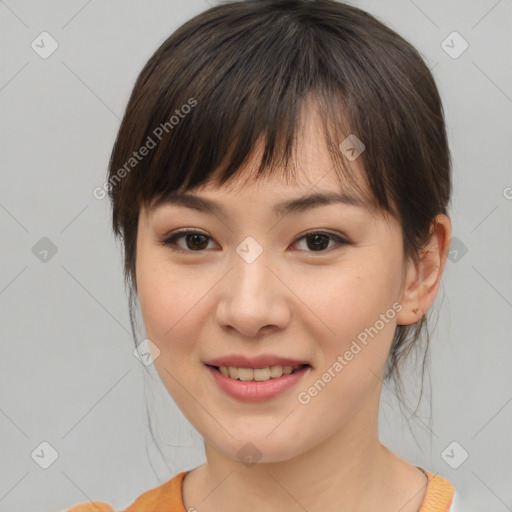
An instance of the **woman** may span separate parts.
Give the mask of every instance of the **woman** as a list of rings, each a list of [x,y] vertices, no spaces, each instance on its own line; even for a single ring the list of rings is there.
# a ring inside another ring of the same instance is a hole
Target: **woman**
[[[394,380],[400,388],[400,364],[420,340],[428,311],[438,292],[451,238],[451,225],[447,213],[451,190],[450,161],[442,105],[433,77],[416,50],[396,33],[360,9],[331,0],[253,0],[224,3],[199,14],[175,31],[147,62],[135,85],[114,147],[106,187],[113,204],[113,230],[123,241],[132,316],[138,300],[154,365],[174,401],[204,439],[207,462],[143,494],[127,508],[129,512],[267,510],[418,512],[455,510],[453,486],[447,480],[406,462],[381,444],[378,435],[379,398],[384,378]],[[71,512],[113,510],[109,504],[97,501],[70,508]]]

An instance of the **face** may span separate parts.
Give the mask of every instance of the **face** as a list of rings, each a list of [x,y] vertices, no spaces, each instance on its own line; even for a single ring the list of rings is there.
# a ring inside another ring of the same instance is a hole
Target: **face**
[[[366,428],[376,422],[382,373],[395,331],[403,290],[404,262],[400,223],[363,203],[337,202],[276,211],[276,205],[314,194],[340,193],[356,198],[350,190],[341,188],[316,125],[312,122],[306,129],[299,152],[297,181],[287,182],[278,173],[270,178],[216,187],[210,184],[188,194],[212,201],[223,209],[212,213],[176,203],[165,204],[155,209],[142,209],[139,217],[136,262],[136,281],[147,338],[154,344],[155,366],[165,386],[185,416],[213,448],[232,459],[239,459],[250,442],[257,448],[260,462],[273,462],[291,459],[346,431]],[[246,357],[246,363],[233,361],[233,367],[274,367],[274,376],[282,374],[277,361],[308,363],[301,371],[268,380],[267,370],[251,373],[239,369],[239,379],[228,378],[212,366],[232,356]],[[257,153],[240,176],[247,174],[258,165]],[[350,166],[360,173],[357,159]],[[273,359],[255,361],[263,355]]]

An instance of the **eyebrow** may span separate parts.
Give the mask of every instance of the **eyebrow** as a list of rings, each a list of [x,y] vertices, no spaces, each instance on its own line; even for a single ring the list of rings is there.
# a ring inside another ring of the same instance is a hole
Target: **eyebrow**
[[[279,216],[284,216],[305,211],[312,208],[332,204],[344,204],[363,208],[367,207],[366,202],[359,198],[345,193],[331,192],[325,193],[316,193],[281,202],[275,204],[273,208],[274,213]],[[165,204],[177,205],[221,216],[228,216],[224,207],[218,202],[191,194],[174,192],[166,195],[158,200],[154,205],[155,208]]]

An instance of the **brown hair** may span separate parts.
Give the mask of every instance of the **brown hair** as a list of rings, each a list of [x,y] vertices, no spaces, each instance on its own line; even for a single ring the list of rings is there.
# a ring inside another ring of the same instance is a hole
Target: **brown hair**
[[[280,164],[287,168],[302,110],[309,97],[314,98],[325,127],[325,137],[339,176],[350,178],[350,171],[338,145],[351,133],[364,143],[365,149],[360,156],[375,205],[399,219],[402,226],[405,255],[417,260],[418,250],[429,240],[431,224],[436,214],[447,213],[451,190],[451,164],[441,100],[433,76],[416,49],[399,35],[369,14],[355,7],[332,0],[249,0],[227,2],[204,11],[181,26],[159,47],[138,76],[116,139],[109,166],[108,189],[113,209],[113,231],[124,243],[125,279],[130,291],[130,316],[133,330],[133,300],[136,293],[135,263],[138,217],[141,206],[155,203],[176,191],[188,191],[211,180],[215,170],[221,185],[235,174],[251,154],[256,142],[264,137],[266,142],[258,176]],[[399,365],[419,339],[426,320],[424,315],[415,325],[397,327],[385,374],[400,384]]]

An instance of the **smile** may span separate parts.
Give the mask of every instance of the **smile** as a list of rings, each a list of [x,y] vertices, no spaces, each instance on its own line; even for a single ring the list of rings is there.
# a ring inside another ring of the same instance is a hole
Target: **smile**
[[[262,382],[282,377],[284,375],[289,375],[308,365],[298,365],[293,367],[288,365],[282,366],[281,364],[269,367],[261,368],[253,368],[226,366],[217,367],[222,374],[227,377],[243,381],[253,381]]]
[[[306,376],[311,369],[310,364],[304,364],[293,367],[288,365],[284,366],[274,365],[276,366],[261,368],[254,368],[234,367],[205,365],[212,377],[215,384],[222,392],[238,400],[255,402],[269,400],[279,396],[289,390],[296,385]]]

